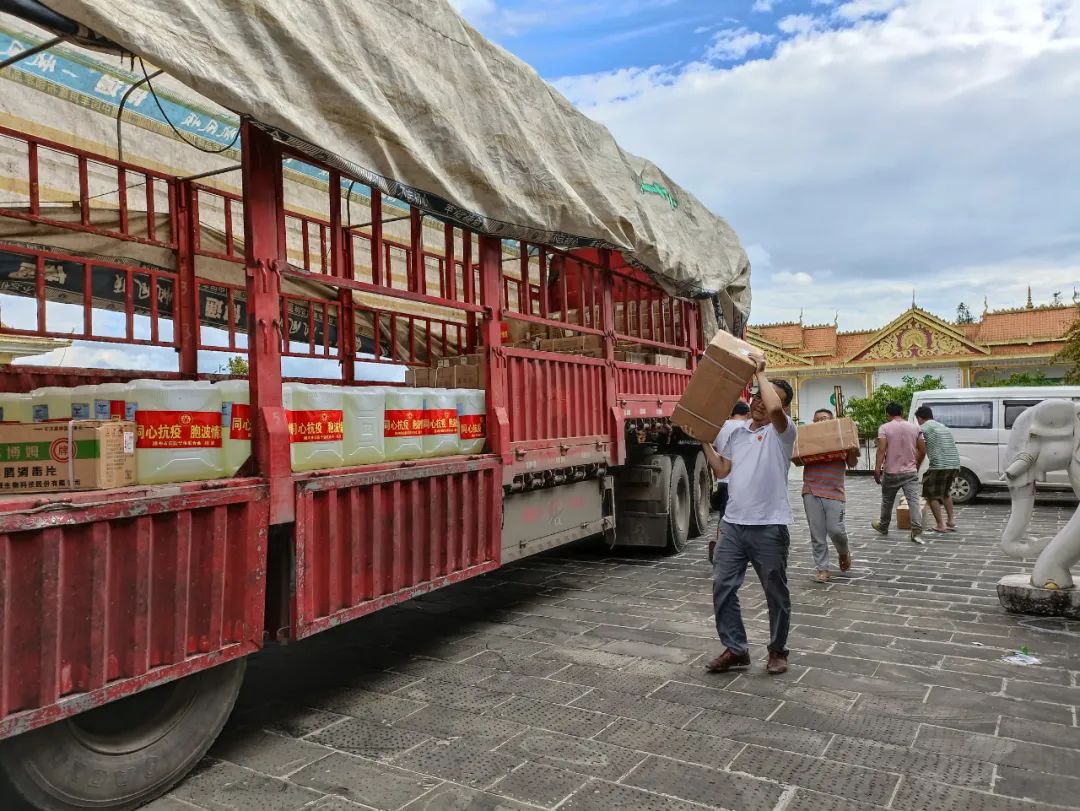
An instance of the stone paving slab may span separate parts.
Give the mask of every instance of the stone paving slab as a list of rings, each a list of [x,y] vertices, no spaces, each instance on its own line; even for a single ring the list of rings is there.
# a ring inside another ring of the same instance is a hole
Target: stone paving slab
[[[752,571],[741,594],[754,664],[743,673],[707,674],[703,663],[720,651],[711,615],[705,545],[715,528],[673,558],[579,543],[377,613],[295,645],[265,651],[253,659],[237,711],[205,762],[169,796],[146,806],[153,811],[565,810],[894,811],[1035,811],[1080,807],[1080,622],[1008,615],[996,604],[996,579],[1024,569],[997,549],[1008,500],[991,496],[959,510],[960,532],[915,546],[900,531],[880,540],[867,526],[877,511],[878,490],[867,478],[850,478],[847,515],[855,562],[851,575],[816,584],[796,480],[789,575],[793,597],[791,669],[781,678],[764,674],[767,609]],[[1053,532],[1068,519],[1073,505],[1053,497],[1035,507],[1040,532]],[[1002,660],[1023,645],[1041,664],[1022,667]]]

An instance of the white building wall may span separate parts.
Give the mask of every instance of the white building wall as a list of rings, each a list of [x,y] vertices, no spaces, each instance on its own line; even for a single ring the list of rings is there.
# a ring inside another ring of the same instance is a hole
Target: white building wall
[[[961,370],[958,366],[930,366],[921,368],[905,367],[876,369],[873,374],[873,383],[875,390],[882,385],[902,386],[904,377],[913,377],[920,379],[926,375],[942,378],[943,383],[946,388],[958,388],[963,386],[963,380]]]
[[[801,421],[808,422],[812,420],[814,411],[820,408],[827,408],[835,412],[835,404],[831,402],[834,392],[834,386],[838,385],[842,387],[842,394],[845,400],[853,398],[866,396],[863,376],[834,376],[807,380],[800,383],[799,390],[799,417]]]

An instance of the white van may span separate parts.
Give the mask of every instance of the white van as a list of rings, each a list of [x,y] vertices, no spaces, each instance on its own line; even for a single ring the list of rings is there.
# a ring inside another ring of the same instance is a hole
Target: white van
[[[1011,428],[1019,415],[1028,408],[1046,399],[1069,399],[1080,403],[1080,386],[1041,386],[1037,387],[998,387],[916,391],[910,409],[909,420],[915,422],[915,410],[922,406],[929,406],[933,410],[934,419],[952,429],[960,456],[961,470],[953,484],[952,495],[955,503],[969,503],[981,489],[991,487],[1007,487],[1003,472],[1009,461],[1005,458]],[[1068,476],[1064,470],[1048,474],[1045,486],[1053,489],[1068,488]]]

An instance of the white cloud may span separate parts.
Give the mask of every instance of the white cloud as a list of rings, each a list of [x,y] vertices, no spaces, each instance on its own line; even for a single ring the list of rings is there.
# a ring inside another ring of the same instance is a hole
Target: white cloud
[[[895,0],[892,10],[852,0],[844,12],[859,19],[780,40],[772,55],[732,67],[703,61],[675,69],[658,68],[561,81],[556,84],[589,114],[609,127],[627,150],[649,157],[732,223],[746,245],[766,246],[770,271],[754,259],[754,321],[797,318],[798,306],[771,272],[810,273],[816,282],[799,290],[827,321],[839,307],[842,323],[871,326],[910,303],[912,286],[919,287],[919,304],[948,315],[960,300],[980,304],[987,293],[994,307],[1024,304],[1027,279],[1044,288],[1043,298],[1080,280],[1080,232],[1074,214],[1080,207],[1080,105],[1075,104],[1080,70],[1080,0]],[[818,273],[823,267],[834,271],[826,281]]]
[[[754,0],[752,7],[752,11],[762,13],[767,13],[772,11],[776,3],[782,0]]]
[[[886,14],[903,5],[905,0],[850,0],[837,7],[834,13],[838,17],[851,21],[855,21],[870,17]]]
[[[783,33],[789,35],[803,35],[824,29],[826,26],[825,21],[811,15],[805,14],[785,16],[777,22],[777,29]]]
[[[707,59],[719,61],[739,61],[745,57],[751,52],[769,43],[775,38],[771,35],[766,35],[744,27],[723,29],[715,34],[706,55]]]
[[[774,274],[771,278],[774,283],[778,285],[786,285],[808,286],[814,284],[814,278],[810,273],[803,271],[792,272],[790,271],[783,271]]]

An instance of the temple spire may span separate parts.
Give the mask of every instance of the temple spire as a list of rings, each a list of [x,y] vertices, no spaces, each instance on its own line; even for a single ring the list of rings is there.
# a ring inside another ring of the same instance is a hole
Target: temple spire
[[[984,305],[983,316],[987,315],[989,312],[988,300],[988,296],[984,294]]]
[[[1034,307],[1032,297],[1032,290],[1029,284],[1027,291],[1027,296],[1026,309],[1033,309]]]

